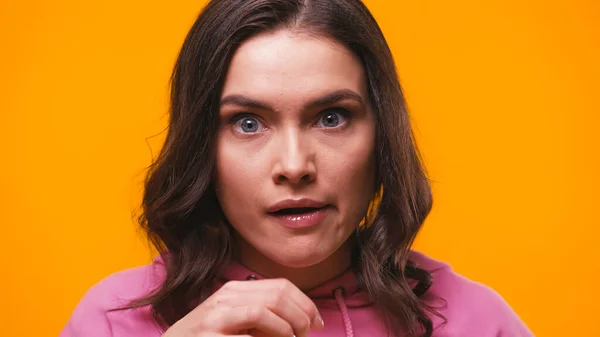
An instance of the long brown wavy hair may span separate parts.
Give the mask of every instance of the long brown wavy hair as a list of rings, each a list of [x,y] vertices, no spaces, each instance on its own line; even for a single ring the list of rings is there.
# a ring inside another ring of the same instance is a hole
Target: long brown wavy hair
[[[249,38],[259,33],[281,29],[287,29],[333,39],[343,44],[360,59],[365,69],[369,98],[376,120],[376,155],[378,183],[385,187],[377,217],[368,229],[356,232],[352,263],[361,283],[388,323],[388,327],[395,335],[401,328],[413,336],[431,336],[433,330],[431,316],[437,313],[418,298],[431,286],[431,275],[408,260],[408,252],[432,205],[431,189],[415,143],[403,94],[390,50],[378,25],[365,5],[358,0],[213,0],[203,9],[186,37],[175,65],[171,80],[170,117],[165,144],[148,171],[139,222],[165,261],[166,279],[159,289],[145,297],[130,304],[129,308],[151,305],[156,320],[166,327],[179,320],[210,295],[210,289],[219,271],[230,259],[233,240],[232,229],[225,219],[215,195],[214,189],[216,136],[219,125],[219,101],[228,66],[237,47]],[[407,279],[417,279],[418,285],[411,289]]]

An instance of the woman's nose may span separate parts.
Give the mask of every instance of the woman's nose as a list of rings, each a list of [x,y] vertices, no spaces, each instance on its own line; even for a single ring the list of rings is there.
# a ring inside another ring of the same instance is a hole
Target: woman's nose
[[[310,140],[305,137],[297,131],[288,131],[276,140],[275,152],[277,152],[272,154],[276,156],[272,173],[273,181],[277,184],[287,183],[296,185],[301,184],[308,184],[316,180],[315,152],[311,144]]]

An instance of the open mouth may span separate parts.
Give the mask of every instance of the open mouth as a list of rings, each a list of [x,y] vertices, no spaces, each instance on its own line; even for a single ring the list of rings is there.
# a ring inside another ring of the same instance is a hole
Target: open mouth
[[[281,209],[275,212],[270,212],[271,215],[279,216],[294,215],[304,215],[316,212],[323,209],[328,206],[325,206],[321,207],[307,207],[291,208],[287,208]]]
[[[328,217],[330,206],[326,205],[321,207],[296,207],[284,208],[268,213],[271,218],[276,220],[280,224],[288,228],[296,229],[313,227],[323,222]]]

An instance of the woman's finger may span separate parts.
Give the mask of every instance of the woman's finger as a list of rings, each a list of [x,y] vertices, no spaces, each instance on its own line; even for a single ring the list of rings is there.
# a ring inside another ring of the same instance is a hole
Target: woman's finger
[[[311,326],[311,319],[307,313],[299,307],[293,299],[289,296],[281,296],[276,292],[260,292],[249,290],[241,295],[252,303],[263,303],[267,308],[290,324],[296,337],[306,337]]]
[[[285,320],[270,310],[262,304],[251,304],[253,305],[242,306],[229,308],[215,319],[213,328],[217,331],[229,334],[238,334],[243,331],[250,331],[257,329],[265,333],[270,336],[277,337],[290,337],[294,335],[293,327]]]
[[[286,303],[281,299],[287,299],[294,303],[309,319],[309,328],[318,330],[323,328],[323,322],[316,306],[312,300],[292,283],[285,279],[270,279],[266,280],[242,282],[238,285],[246,292],[253,292],[258,295],[266,296],[263,294],[268,294],[264,300],[268,301],[272,307],[281,301],[284,305]]]

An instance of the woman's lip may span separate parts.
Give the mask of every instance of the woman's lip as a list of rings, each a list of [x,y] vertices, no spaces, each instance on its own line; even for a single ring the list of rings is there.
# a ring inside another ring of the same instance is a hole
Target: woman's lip
[[[297,208],[322,208],[328,205],[323,202],[307,198],[301,198],[299,199],[287,199],[276,203],[268,208],[267,211],[269,213],[274,213],[284,209]]]
[[[320,223],[324,220],[328,213],[332,209],[329,207],[322,207],[317,209],[311,209],[306,212],[292,214],[274,213],[268,213],[268,216],[277,222],[281,225],[287,228],[305,228],[312,227]]]

